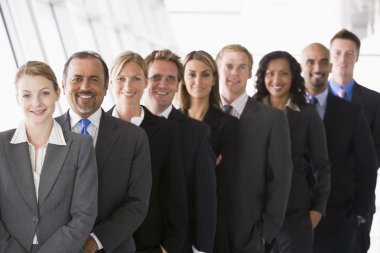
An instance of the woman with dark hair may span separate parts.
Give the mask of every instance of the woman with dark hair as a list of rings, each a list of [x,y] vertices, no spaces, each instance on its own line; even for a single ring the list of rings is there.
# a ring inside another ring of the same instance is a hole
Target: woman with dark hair
[[[219,79],[216,62],[206,51],[191,51],[185,58],[184,63],[184,76],[179,87],[179,102],[181,110],[188,116],[192,118],[203,122],[210,126],[212,147],[216,156],[217,192],[217,199],[218,203],[217,212],[217,225],[214,252],[229,252],[228,238],[227,219],[228,201],[227,196],[228,180],[233,172],[234,159],[236,147],[236,131],[238,127],[238,120],[222,111],[220,106],[219,83]]]
[[[253,98],[268,105],[285,111],[288,119],[290,132],[293,169],[291,189],[289,197],[285,220],[273,244],[275,253],[305,253],[312,252],[313,236],[313,230],[318,224],[325,210],[330,187],[330,170],[323,124],[314,106],[306,103],[304,81],[301,75],[301,67],[295,58],[285,51],[275,51],[266,55],[261,59],[256,75],[256,86],[257,92]]]

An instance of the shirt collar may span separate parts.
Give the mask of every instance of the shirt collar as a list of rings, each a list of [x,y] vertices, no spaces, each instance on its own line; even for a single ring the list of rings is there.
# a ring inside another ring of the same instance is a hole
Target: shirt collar
[[[101,116],[102,113],[101,106],[97,111],[88,117],[88,118],[91,122],[97,129],[99,128]],[[69,112],[70,118],[70,122],[72,129],[76,124],[80,123],[79,122],[82,118],[78,115],[72,110],[70,108]]]
[[[352,93],[353,85],[354,87],[355,80],[351,80],[351,81],[345,84],[339,84],[332,79],[329,80],[329,85],[335,95],[338,94],[338,90],[342,87],[344,89],[345,93],[350,94]]]
[[[131,119],[131,123],[132,123],[137,126],[140,126],[144,118],[145,114],[144,110],[140,105],[141,111],[141,115],[136,117],[132,117]],[[118,118],[120,118],[117,112],[116,107],[115,107],[112,112],[112,116]]]
[[[281,109],[285,109],[287,107],[295,111],[301,111],[298,105],[293,102],[291,98],[290,97],[287,101],[287,102],[283,108]],[[267,96],[263,98],[262,102],[267,105],[269,105],[269,97]]]
[[[318,102],[321,106],[324,106],[326,103],[328,94],[328,90],[327,87],[324,91],[314,96],[315,97],[317,98]],[[306,92],[307,96],[312,96],[307,92]]]
[[[249,97],[247,93],[245,91],[243,94],[238,97],[230,104],[233,108],[235,110],[240,114],[242,114],[243,111],[247,102]],[[221,95],[221,101],[222,107],[227,104],[229,104]]]
[[[53,127],[50,134],[47,144],[64,145],[62,146],[66,145],[65,139],[63,133],[61,126],[53,119]],[[17,128],[10,142],[12,144],[17,144],[25,142],[29,142],[26,131],[25,123],[26,122],[22,121]]]
[[[166,117],[164,118],[168,119],[169,115],[173,108],[173,105],[171,105],[163,111],[160,115],[161,116]]]

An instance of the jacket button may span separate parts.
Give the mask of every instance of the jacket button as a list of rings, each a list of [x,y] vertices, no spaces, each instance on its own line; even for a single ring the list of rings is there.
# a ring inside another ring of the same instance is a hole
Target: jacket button
[[[37,216],[34,216],[33,218],[33,222],[36,223],[38,223],[39,219]]]

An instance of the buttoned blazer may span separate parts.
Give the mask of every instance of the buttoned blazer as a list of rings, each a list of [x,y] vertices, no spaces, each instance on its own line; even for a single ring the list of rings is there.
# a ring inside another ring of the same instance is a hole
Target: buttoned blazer
[[[188,230],[183,249],[181,252],[191,252],[191,246],[194,245],[197,250],[204,252],[212,252],[214,241],[216,225],[216,175],[215,170],[216,162],[214,153],[211,147],[210,132],[209,127],[205,124],[190,118],[181,113],[178,109],[173,108],[169,115],[168,119],[172,120],[178,123],[180,127],[180,140],[182,147],[182,157],[184,165],[187,190],[189,221]]]
[[[48,144],[45,158],[40,178],[37,200],[29,151],[28,143],[11,144],[10,142],[15,132],[15,129],[0,133],[0,252],[24,253],[30,252],[34,236],[36,233],[40,248],[38,252],[48,253],[55,252],[65,253],[82,252],[82,247],[95,221],[97,210],[97,172],[94,148],[93,149],[91,137],[63,131],[66,145]]]
[[[233,210],[231,238],[232,247],[230,252],[262,252],[261,237],[264,237],[267,242],[271,242],[280,228],[284,219],[290,187],[292,170],[293,165],[291,159],[290,142],[288,122],[284,112],[270,107],[249,98],[240,118],[238,134],[238,147],[236,157],[235,173],[233,173],[231,194],[233,202],[231,206]]]
[[[378,166],[380,168],[380,93],[369,89],[355,82],[352,93],[352,102],[361,106],[368,123],[369,127],[371,131],[375,146],[377,156]]]
[[[151,168],[148,138],[144,130],[128,122],[126,122],[108,115],[102,110],[96,145],[95,148],[98,171],[99,186],[98,195],[98,215],[92,231],[99,239],[107,253],[118,253],[135,252],[135,244],[133,238],[133,234],[142,223],[147,213],[152,180],[151,179]],[[71,130],[69,112],[57,118],[63,129],[67,130]]]
[[[179,132],[179,128],[176,123],[157,116],[152,114],[146,107],[142,106],[144,111],[144,118],[140,126],[147,134],[149,140],[152,175],[152,188],[150,197],[148,213],[144,221],[134,234],[136,245],[138,251],[155,252],[161,252],[160,244],[169,252],[179,252],[184,241],[187,230],[187,203],[186,188],[183,165],[180,155]],[[112,116],[113,108],[106,113]]]
[[[330,190],[330,163],[328,157],[325,132],[323,123],[314,105],[305,104],[300,107],[300,111],[293,110],[287,107],[286,112],[290,130],[292,158],[293,165],[292,182],[287,209],[298,209],[315,210],[325,215],[326,206]],[[309,175],[313,175],[316,179],[311,182],[309,180]]]
[[[365,217],[369,211],[373,197],[377,175],[377,162],[375,149],[370,130],[360,107],[328,93],[325,115],[323,120],[325,127],[329,158],[331,163],[331,190],[327,209],[332,208],[339,209],[354,210],[356,214]]]

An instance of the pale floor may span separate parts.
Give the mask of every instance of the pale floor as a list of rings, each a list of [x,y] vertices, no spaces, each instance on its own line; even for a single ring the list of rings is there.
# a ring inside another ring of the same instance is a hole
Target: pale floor
[[[377,196],[376,201],[376,207],[377,211],[375,214],[372,227],[371,236],[371,246],[369,251],[367,252],[370,253],[379,253],[380,251],[380,173],[379,173],[377,181],[377,185],[376,196]]]

